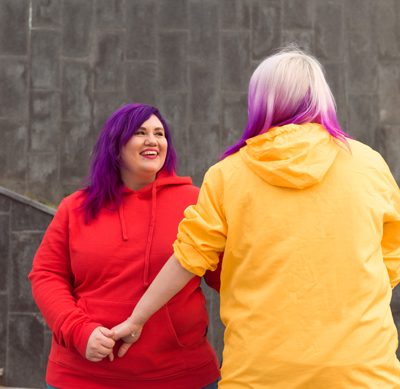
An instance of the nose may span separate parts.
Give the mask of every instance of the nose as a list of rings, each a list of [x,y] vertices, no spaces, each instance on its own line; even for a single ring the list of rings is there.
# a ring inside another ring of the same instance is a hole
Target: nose
[[[147,145],[157,145],[157,140],[155,136],[153,135],[155,134],[149,134],[146,136],[145,143]]]

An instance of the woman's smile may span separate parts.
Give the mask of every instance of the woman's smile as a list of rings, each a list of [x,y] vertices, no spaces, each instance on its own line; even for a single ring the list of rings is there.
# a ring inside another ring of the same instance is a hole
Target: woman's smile
[[[146,149],[139,154],[145,158],[151,159],[155,159],[158,158],[158,150],[154,149]]]

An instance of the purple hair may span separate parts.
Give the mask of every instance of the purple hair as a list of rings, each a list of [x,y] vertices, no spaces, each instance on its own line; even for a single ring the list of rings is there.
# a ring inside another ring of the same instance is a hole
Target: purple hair
[[[120,169],[123,165],[119,156],[124,146],[141,126],[146,121],[153,115],[157,117],[164,127],[165,135],[168,145],[166,158],[163,167],[167,169],[170,174],[176,170],[177,161],[177,157],[172,145],[171,136],[167,124],[157,109],[151,106],[140,104],[129,104],[116,111],[106,122],[96,142],[91,158],[91,167],[89,172],[83,183],[85,187],[81,195],[85,197],[80,207],[85,213],[85,223],[87,224],[98,215],[99,211],[105,206],[109,206],[113,209],[118,209],[123,199],[123,183],[120,176]]]
[[[236,152],[245,145],[247,140],[265,132],[272,128],[289,124],[302,124],[312,122],[322,124],[331,135],[349,147],[346,138],[352,138],[340,128],[336,114],[336,106],[334,98],[324,76],[321,64],[313,57],[306,54],[295,46],[290,45],[276,54],[265,59],[254,72],[250,80],[248,96],[248,121],[244,132],[239,142],[232,146],[226,148],[225,152],[220,158],[222,159]]]

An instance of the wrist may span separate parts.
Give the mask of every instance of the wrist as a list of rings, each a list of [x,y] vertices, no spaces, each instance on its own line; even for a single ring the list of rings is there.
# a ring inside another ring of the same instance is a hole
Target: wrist
[[[128,326],[133,330],[131,331],[136,331],[142,328],[147,320],[147,319],[144,318],[134,310],[131,315],[127,320]]]
[[[136,336],[134,335],[140,334],[142,330],[142,328],[136,325],[131,326],[129,322],[130,317],[126,320],[126,324],[131,332],[131,336],[134,337]]]
[[[71,335],[70,340],[70,344],[67,345],[68,348],[74,348],[84,357],[86,357],[86,352],[87,344],[91,335],[95,329],[102,325],[94,322],[90,322],[88,323],[81,323],[75,326]]]

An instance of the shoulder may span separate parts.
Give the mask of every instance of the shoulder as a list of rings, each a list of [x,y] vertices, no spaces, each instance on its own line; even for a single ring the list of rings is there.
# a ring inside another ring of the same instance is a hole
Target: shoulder
[[[244,166],[245,166],[239,151],[227,157],[217,163],[211,167],[209,169],[206,174],[205,179],[210,180],[215,180],[213,179],[221,180],[221,179],[225,180],[229,180],[239,170]]]
[[[70,195],[67,196],[62,199],[58,208],[58,211],[61,211],[63,209],[67,210],[65,211],[70,211],[75,209],[79,207],[86,196],[84,190],[80,190],[76,192],[75,192]]]
[[[175,187],[178,192],[183,195],[192,196],[198,196],[199,190],[201,190],[197,187],[191,184],[186,184],[184,185],[180,185]]]
[[[200,189],[198,187],[194,186],[191,184],[183,184],[179,185],[175,185],[167,186],[165,188],[167,192],[176,197],[179,197],[179,200],[184,202],[188,202],[192,204],[197,201]]]
[[[357,155],[369,155],[380,154],[375,151],[369,146],[361,142],[354,139],[347,139],[351,149],[352,153],[357,153]]]
[[[351,149],[351,153],[354,160],[361,163],[366,167],[370,169],[383,171],[387,171],[388,167],[386,163],[380,153],[374,150],[369,146],[358,141],[352,139],[348,139],[349,144]]]
[[[358,141],[349,139],[349,143],[352,153],[342,150],[340,163],[344,166],[351,166],[352,171],[363,174],[372,182],[377,191],[398,190],[397,184],[391,172],[389,167],[380,153],[374,150],[370,147]]]
[[[184,185],[182,189],[187,195],[192,196],[198,197],[198,195],[200,190],[201,189],[193,185]]]

